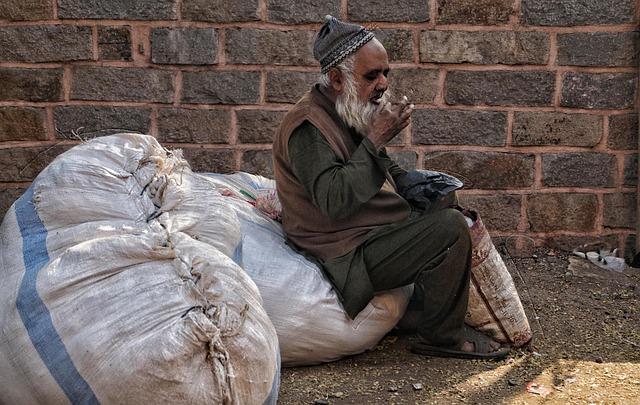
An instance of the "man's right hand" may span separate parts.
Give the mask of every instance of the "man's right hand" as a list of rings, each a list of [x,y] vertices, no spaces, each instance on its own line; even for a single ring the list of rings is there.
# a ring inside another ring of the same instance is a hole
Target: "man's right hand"
[[[408,125],[409,121],[414,105],[409,103],[405,95],[399,103],[392,103],[388,102],[379,106],[374,115],[367,136],[378,150],[384,146],[396,136],[403,129]]]

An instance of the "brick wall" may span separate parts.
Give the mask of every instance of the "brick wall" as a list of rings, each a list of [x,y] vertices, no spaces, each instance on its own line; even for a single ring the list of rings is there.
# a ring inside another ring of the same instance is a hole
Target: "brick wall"
[[[635,190],[637,182],[637,115],[634,110],[637,87],[638,2],[634,0],[333,0],[322,2],[302,0],[5,0],[0,5],[0,209],[3,213],[42,168],[58,154],[83,140],[123,128],[152,134],[169,147],[182,147],[195,170],[229,172],[237,169],[271,175],[270,141],[281,116],[316,79],[318,70],[310,52],[314,34],[326,13],[377,27],[377,35],[388,50],[393,69],[392,80],[396,95],[406,94],[417,107],[410,126],[389,148],[403,166],[443,170],[456,174],[468,183],[462,201],[481,211],[493,234],[524,251],[534,242],[568,249],[592,240],[621,246],[632,243],[635,220]]]

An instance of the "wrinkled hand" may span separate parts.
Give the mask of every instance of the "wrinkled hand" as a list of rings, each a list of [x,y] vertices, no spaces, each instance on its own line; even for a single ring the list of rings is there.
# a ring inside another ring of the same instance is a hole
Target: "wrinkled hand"
[[[394,138],[398,133],[408,125],[410,117],[414,107],[414,104],[409,104],[406,95],[402,99],[399,103],[389,103],[381,104],[374,114],[367,136],[378,150]]]

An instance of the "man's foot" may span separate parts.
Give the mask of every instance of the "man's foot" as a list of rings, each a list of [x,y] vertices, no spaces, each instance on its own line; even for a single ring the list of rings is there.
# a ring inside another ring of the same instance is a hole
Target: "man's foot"
[[[449,357],[469,359],[484,359],[499,360],[505,358],[510,351],[510,347],[503,347],[497,342],[480,332],[466,325],[465,324],[463,334],[463,343],[456,347],[434,346],[424,341],[420,341],[412,345],[411,350],[413,353],[438,357]]]

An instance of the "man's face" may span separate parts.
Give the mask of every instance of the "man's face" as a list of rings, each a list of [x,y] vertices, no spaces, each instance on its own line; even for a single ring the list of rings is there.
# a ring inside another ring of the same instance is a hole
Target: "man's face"
[[[389,72],[389,66],[387,52],[379,41],[373,39],[356,52],[354,61],[353,74],[356,84],[358,100],[364,103],[370,102],[374,104],[379,104],[384,93],[388,87],[388,83],[387,76]]]

